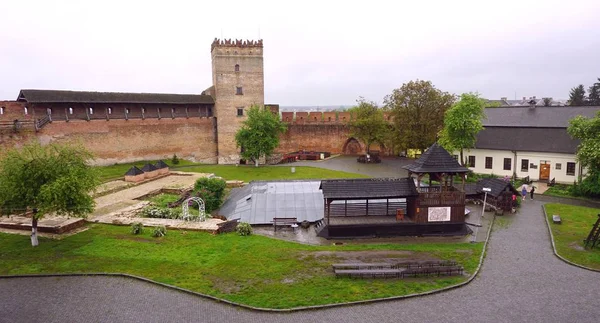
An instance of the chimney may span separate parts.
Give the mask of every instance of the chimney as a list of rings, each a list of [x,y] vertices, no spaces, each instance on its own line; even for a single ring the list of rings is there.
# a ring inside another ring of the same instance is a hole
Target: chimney
[[[524,101],[527,99],[524,95],[523,100]]]

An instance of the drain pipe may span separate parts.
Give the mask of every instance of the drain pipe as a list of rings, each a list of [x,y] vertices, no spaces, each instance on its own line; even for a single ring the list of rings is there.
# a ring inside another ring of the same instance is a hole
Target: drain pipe
[[[516,170],[517,168],[517,151],[515,150],[513,150],[514,158],[513,176],[513,180],[516,180],[517,178]]]

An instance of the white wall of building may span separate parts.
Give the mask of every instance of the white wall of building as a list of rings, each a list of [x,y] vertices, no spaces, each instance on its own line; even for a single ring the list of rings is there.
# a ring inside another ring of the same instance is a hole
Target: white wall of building
[[[517,161],[515,164],[515,152],[504,150],[476,149],[464,150],[464,157],[468,162],[468,156],[475,156],[475,167],[469,167],[474,173],[487,174],[493,174],[499,176],[512,176],[515,168],[517,177],[522,178],[529,176],[531,180],[538,180],[540,176],[540,165],[545,162],[550,164],[550,171],[549,180],[555,178],[557,183],[573,184],[578,178],[580,170],[580,166],[576,159],[574,154],[547,153],[537,152],[516,152],[516,157]],[[575,170],[573,175],[567,175],[567,163],[575,163]],[[524,172],[521,168],[523,159],[528,160],[528,167],[533,164],[534,168],[530,167]],[[510,170],[504,170],[504,158],[510,158],[511,161]],[[486,168],[486,157],[492,157],[492,168]],[[459,152],[454,152],[453,155],[459,155]]]

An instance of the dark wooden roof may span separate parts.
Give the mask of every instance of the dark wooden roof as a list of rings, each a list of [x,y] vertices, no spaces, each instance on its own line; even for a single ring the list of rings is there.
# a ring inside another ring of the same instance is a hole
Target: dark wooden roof
[[[571,138],[565,128],[513,127],[497,127],[487,127],[477,134],[475,148],[480,149],[506,150],[515,151],[547,152],[574,154],[579,144],[579,140]]]
[[[403,166],[403,168],[415,173],[467,173],[469,170],[461,165],[442,147],[435,143],[424,152],[420,158],[410,165]]]
[[[537,107],[533,108],[527,107],[507,107],[485,108],[485,116],[482,121],[484,127],[494,126],[497,127],[537,127],[548,128],[552,127],[559,128],[567,128],[569,124],[569,120],[579,115],[586,117],[594,117],[600,111],[600,107],[594,106],[568,106],[564,107]]]
[[[139,175],[145,173],[137,167],[136,166],[132,166],[125,174],[125,176],[134,176]]]
[[[214,100],[212,96],[208,95],[184,94],[146,93],[99,92],[79,91],[47,90],[24,89],[20,91],[17,101],[22,101],[32,103],[123,103],[146,104],[214,104]]]
[[[488,194],[488,196],[497,197],[504,191],[508,188],[513,194],[519,194],[519,192],[513,187],[511,183],[499,178],[488,178],[484,179],[480,179],[475,183],[471,183],[465,184],[465,195],[470,196],[484,194],[483,187],[489,188],[492,190]]]
[[[154,165],[157,169],[169,168],[168,167],[168,166],[164,161],[160,160]]]
[[[379,198],[410,197],[419,196],[412,178],[368,178],[366,179],[348,179],[322,180],[320,185],[324,198],[344,199]]]
[[[150,172],[158,169],[153,165],[149,163],[148,163],[143,166],[142,171],[146,172]]]

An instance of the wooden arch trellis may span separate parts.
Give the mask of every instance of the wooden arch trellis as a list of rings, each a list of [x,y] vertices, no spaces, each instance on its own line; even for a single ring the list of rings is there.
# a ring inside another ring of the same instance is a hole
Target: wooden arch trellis
[[[206,220],[205,203],[201,198],[197,197],[191,197],[183,201],[182,206],[182,219],[186,221],[191,221],[202,222]],[[194,205],[194,201],[198,206],[199,215],[197,216],[193,215],[189,213],[189,206]]]

